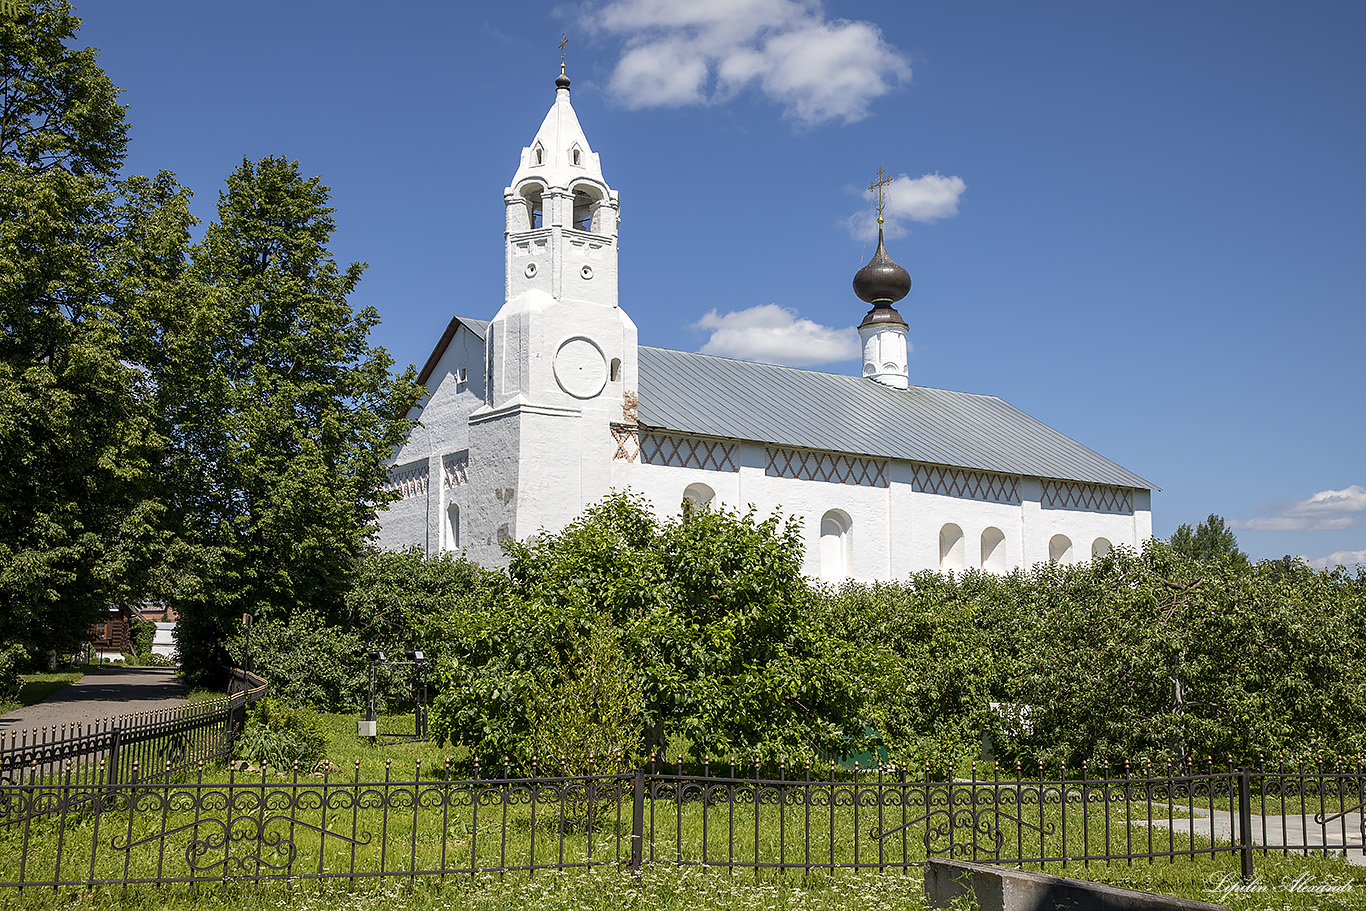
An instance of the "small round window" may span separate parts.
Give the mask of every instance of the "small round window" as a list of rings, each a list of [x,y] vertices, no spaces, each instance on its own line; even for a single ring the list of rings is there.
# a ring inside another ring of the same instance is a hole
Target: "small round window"
[[[588,280],[592,279],[594,273],[592,267],[588,265],[584,265],[581,269],[581,275],[583,279]]]

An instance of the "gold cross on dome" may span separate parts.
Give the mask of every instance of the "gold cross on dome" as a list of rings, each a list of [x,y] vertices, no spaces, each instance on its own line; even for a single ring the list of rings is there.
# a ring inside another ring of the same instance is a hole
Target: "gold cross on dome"
[[[563,74],[565,70],[565,48],[569,40],[566,33],[562,33],[562,39],[558,46],[561,51],[561,73]]]
[[[885,205],[883,187],[893,182],[893,178],[886,176],[883,168],[879,167],[877,172],[878,178],[869,185],[868,191],[876,193],[877,202],[876,206],[877,216],[877,221],[879,225],[883,225],[883,211]]]

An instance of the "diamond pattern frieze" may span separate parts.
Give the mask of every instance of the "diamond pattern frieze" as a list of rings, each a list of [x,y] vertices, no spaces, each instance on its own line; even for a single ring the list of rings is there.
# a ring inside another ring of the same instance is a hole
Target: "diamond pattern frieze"
[[[1066,481],[1044,480],[1041,505],[1045,508],[1081,509],[1122,514],[1133,514],[1133,490],[1125,488]]]
[[[642,463],[646,464],[714,471],[739,472],[739,444],[710,438],[678,436],[652,433],[639,433],[639,457]]]
[[[791,449],[767,448],[768,459],[767,476],[877,487],[888,487],[886,471],[887,463],[883,461],[834,453]]]
[[[913,485],[915,490],[940,495],[991,502],[1014,504],[1019,504],[1018,478],[1007,475],[930,465],[918,464],[913,467]]]

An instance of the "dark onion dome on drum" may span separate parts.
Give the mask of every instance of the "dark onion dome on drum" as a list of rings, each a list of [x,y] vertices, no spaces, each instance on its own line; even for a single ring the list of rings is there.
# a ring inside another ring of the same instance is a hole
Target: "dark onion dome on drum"
[[[570,85],[570,79],[565,73],[562,66],[562,72],[556,77],[555,82],[557,89],[562,88],[569,89]]]
[[[878,243],[875,253],[868,263],[857,272],[853,280],[853,288],[860,299],[874,305],[861,323],[860,328],[871,324],[884,323],[906,325],[904,320],[891,305],[902,299],[909,293],[912,283],[909,273],[892,259],[886,251],[883,230],[879,227]]]

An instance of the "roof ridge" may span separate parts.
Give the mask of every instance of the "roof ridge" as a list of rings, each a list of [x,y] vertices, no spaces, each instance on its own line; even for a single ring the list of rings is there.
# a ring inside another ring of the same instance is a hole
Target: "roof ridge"
[[[660,351],[671,353],[776,369],[832,377],[855,382],[873,382],[862,377],[844,373],[800,367],[699,352],[695,352],[641,344],[638,348],[649,348]],[[875,383],[876,388],[885,389],[894,393],[916,390],[936,391],[1005,401],[995,394],[972,392],[932,386],[912,385],[905,390],[890,387]]]

